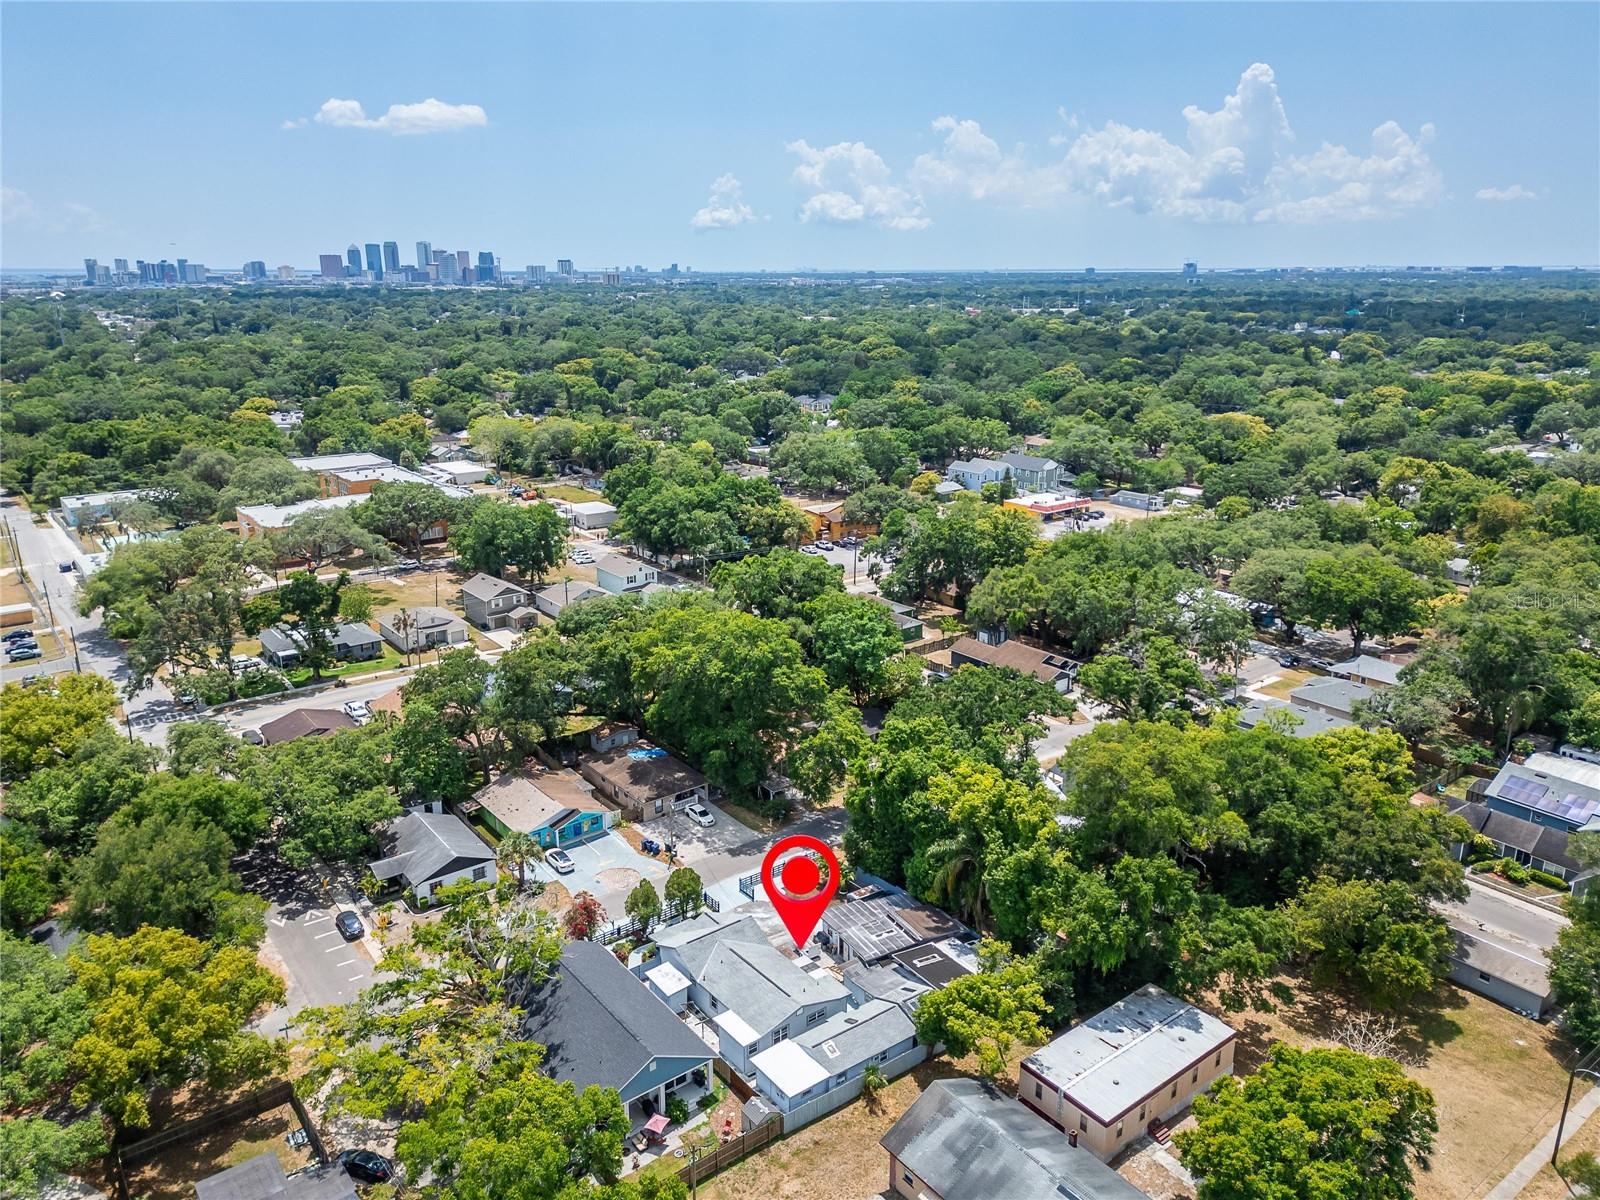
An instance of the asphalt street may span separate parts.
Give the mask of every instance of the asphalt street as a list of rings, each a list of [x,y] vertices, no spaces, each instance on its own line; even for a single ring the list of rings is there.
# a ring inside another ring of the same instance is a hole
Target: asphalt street
[[[1553,945],[1560,930],[1569,923],[1564,916],[1478,883],[1468,877],[1469,896],[1465,901],[1440,903],[1439,907],[1446,912],[1509,940],[1545,951]]]

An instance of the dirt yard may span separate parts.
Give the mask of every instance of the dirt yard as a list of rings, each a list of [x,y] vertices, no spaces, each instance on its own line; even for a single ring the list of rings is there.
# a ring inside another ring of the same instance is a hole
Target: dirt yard
[[[308,1165],[312,1161],[309,1148],[291,1149],[285,1139],[298,1125],[292,1109],[286,1105],[175,1148],[129,1172],[130,1194],[149,1200],[193,1200],[195,1182],[268,1151],[275,1152],[286,1172]]]
[[[954,1062],[941,1057],[925,1062],[911,1072],[891,1082],[870,1105],[862,1098],[750,1156],[699,1187],[702,1200],[746,1200],[755,1196],[767,1200],[861,1200],[888,1186],[888,1159],[878,1142],[897,1120],[919,1098],[923,1090],[936,1080],[976,1074],[976,1060]],[[1016,1064],[1036,1047],[1017,1049],[998,1083],[1008,1093],[1014,1091]]]
[[[1436,994],[1433,1005],[1409,1013],[1405,1051],[1416,1059],[1408,1073],[1434,1091],[1440,1129],[1430,1171],[1418,1173],[1417,1200],[1475,1200],[1485,1194],[1549,1130],[1558,1116],[1566,1082],[1567,1044],[1550,1028],[1530,1021],[1492,1002],[1447,984]],[[1331,1033],[1346,1013],[1336,999],[1306,990],[1304,1001],[1273,1013],[1218,1014],[1240,1031],[1235,1070],[1242,1074],[1255,1069],[1275,1039],[1302,1046],[1331,1044]],[[1546,1200],[1533,1191],[1524,1193],[1524,1200]]]

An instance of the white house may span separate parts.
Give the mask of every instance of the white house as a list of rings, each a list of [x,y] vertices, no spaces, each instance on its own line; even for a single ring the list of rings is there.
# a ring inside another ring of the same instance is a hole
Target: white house
[[[596,581],[600,587],[613,594],[639,590],[658,580],[658,569],[652,565],[625,555],[604,555],[595,562]]]
[[[616,519],[618,510],[614,506],[602,501],[585,501],[569,504],[572,526],[582,529],[608,528]]]

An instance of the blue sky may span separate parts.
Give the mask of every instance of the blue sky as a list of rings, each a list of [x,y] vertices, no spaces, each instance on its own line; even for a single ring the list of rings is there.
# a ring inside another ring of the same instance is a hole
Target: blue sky
[[[494,249],[508,269],[569,256],[585,267],[674,261],[700,269],[1079,267],[1360,263],[1593,263],[1600,259],[1600,6],[1585,4],[622,5],[5,4],[0,152],[5,266],[68,266],[86,257],[186,258],[224,267],[254,258],[306,267],[353,242],[396,240],[407,263],[419,238],[441,248]]]

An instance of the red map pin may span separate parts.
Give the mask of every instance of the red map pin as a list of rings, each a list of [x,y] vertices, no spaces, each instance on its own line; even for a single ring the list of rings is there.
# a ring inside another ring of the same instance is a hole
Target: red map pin
[[[831,848],[821,841],[807,835],[792,835],[776,842],[765,855],[761,869],[761,879],[766,893],[799,950],[803,948],[839,887],[840,873],[837,857]],[[826,881],[812,853],[821,856],[829,869]],[[774,865],[784,856],[789,856],[775,878]]]

